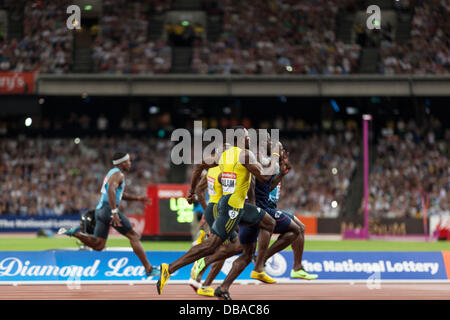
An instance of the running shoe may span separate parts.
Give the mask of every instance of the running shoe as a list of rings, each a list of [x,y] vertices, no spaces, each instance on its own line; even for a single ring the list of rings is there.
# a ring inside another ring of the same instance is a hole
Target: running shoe
[[[205,239],[206,234],[204,230],[200,230],[198,234],[199,234],[197,238],[193,243],[193,245],[197,245],[202,243]]]
[[[201,271],[205,268],[206,264],[205,262],[205,258],[199,258],[201,259],[197,260],[193,267],[193,271],[191,273],[191,277],[196,280]]]
[[[197,267],[197,261],[195,261],[192,268],[191,267],[190,278],[192,279],[196,279],[195,275],[195,271]]]
[[[257,272],[253,270],[250,275],[251,278],[254,279],[258,280],[265,283],[272,284],[277,282],[264,271],[262,272]]]
[[[224,300],[232,300],[230,296],[228,291],[222,291],[220,287],[217,287],[214,292],[214,296],[215,296]]]
[[[58,234],[64,234],[69,236],[73,236],[73,234],[80,231],[80,227],[78,226],[74,227],[70,228],[72,229],[61,228],[58,230]]]
[[[308,280],[313,280],[318,278],[318,275],[316,274],[310,274],[303,269],[301,269],[297,271],[291,270],[290,277],[293,278],[298,278]]]
[[[195,292],[198,293],[198,289],[202,288],[201,287],[201,283],[192,278],[191,277],[188,281],[188,283]]]
[[[170,278],[170,274],[168,270],[169,266],[168,264],[164,263],[162,263],[160,267],[160,276],[158,281],[156,285],[158,294],[161,294],[163,288],[169,279]]]
[[[213,288],[211,287],[201,287],[196,291],[198,295],[214,297],[215,293]]]
[[[158,267],[152,266],[151,270],[150,271],[146,271],[146,276],[149,277],[159,276],[160,274],[160,267]]]

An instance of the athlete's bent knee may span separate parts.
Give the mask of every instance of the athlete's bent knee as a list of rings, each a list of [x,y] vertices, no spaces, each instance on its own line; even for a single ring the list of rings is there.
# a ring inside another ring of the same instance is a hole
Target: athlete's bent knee
[[[299,226],[300,228],[300,233],[303,234],[305,233],[306,228],[304,224],[300,222]]]
[[[296,223],[292,223],[291,226],[291,230],[295,235],[296,237],[300,234],[302,233],[302,228],[298,225]]]
[[[266,228],[265,229],[271,232],[273,232],[274,228],[275,228],[276,222],[270,215],[266,213],[264,220],[265,220],[264,223]]]
[[[126,234],[126,237],[131,241],[139,241],[141,237],[141,235],[133,230],[132,230],[130,231]]]
[[[93,249],[96,251],[102,251],[104,249],[105,245],[106,244],[100,243],[102,244],[96,245]]]

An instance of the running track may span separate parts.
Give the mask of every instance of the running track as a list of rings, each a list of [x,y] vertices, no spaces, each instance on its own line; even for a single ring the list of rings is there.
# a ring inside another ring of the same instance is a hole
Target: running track
[[[236,284],[231,287],[230,293],[233,300],[450,300],[450,283],[381,283],[378,288],[370,288],[364,283],[339,283],[319,284],[304,283],[300,284],[276,284],[272,285],[258,284],[252,284],[246,285]],[[65,285],[0,285],[0,300],[129,300],[197,300],[201,299],[208,300],[213,300],[217,298],[197,296],[187,284],[169,284],[165,287],[162,295],[158,295],[154,284],[122,285],[99,285],[83,284],[77,289],[70,289]]]

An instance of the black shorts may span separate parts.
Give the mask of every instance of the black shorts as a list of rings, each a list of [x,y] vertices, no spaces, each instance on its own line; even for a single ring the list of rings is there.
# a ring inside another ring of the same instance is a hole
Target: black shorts
[[[266,211],[252,204],[246,203],[244,206],[244,211],[243,216],[241,220],[241,225],[239,231],[239,239],[241,244],[246,244],[258,242],[257,241],[259,233],[259,227],[258,225],[266,213]]]
[[[228,239],[232,239],[236,234],[235,229],[238,224],[250,226],[257,226],[267,212],[251,204],[247,203],[244,204],[244,208],[233,208],[227,203],[231,195],[223,195],[220,199],[217,205],[218,215],[211,228],[211,232],[217,235],[224,241]]]
[[[105,202],[101,208],[95,210],[96,225],[94,231],[94,236],[100,238],[107,239],[111,225],[111,217],[112,213],[109,204]],[[132,230],[132,226],[129,220],[120,210],[118,214],[120,218],[122,226],[113,226],[117,231],[123,235],[125,235]]]
[[[259,223],[263,218],[266,213],[267,212],[263,209],[254,205],[249,203],[245,203],[244,206],[242,216],[240,223],[240,225],[247,226],[255,226],[259,224]]]
[[[222,196],[217,204],[217,217],[211,227],[211,233],[212,233],[220,237],[223,242],[229,239],[233,239],[237,235],[235,230],[241,218],[244,209],[236,208],[232,208],[228,203],[231,194]]]
[[[212,226],[218,214],[217,207],[217,203],[210,203],[212,202],[208,203],[206,210],[205,209],[204,216],[206,221],[209,227],[212,228]]]

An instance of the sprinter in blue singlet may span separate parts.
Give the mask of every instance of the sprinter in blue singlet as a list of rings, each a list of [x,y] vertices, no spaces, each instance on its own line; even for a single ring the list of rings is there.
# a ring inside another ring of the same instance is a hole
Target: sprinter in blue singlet
[[[148,201],[147,196],[135,196],[125,193],[126,179],[125,174],[131,169],[131,160],[129,154],[121,153],[116,153],[113,157],[113,162],[114,168],[108,171],[105,177],[102,185],[100,198],[95,211],[95,226],[93,235],[88,235],[81,232],[79,225],[70,229],[61,228],[58,233],[63,234],[77,238],[87,246],[98,251],[102,250],[105,246],[111,225],[120,233],[128,238],[131,246],[145,268],[145,272],[147,276],[154,276],[159,275],[159,270],[150,264],[140,241],[140,236],[133,228],[129,220],[119,209],[119,205],[122,199],[130,201],[140,201],[147,205]]]

